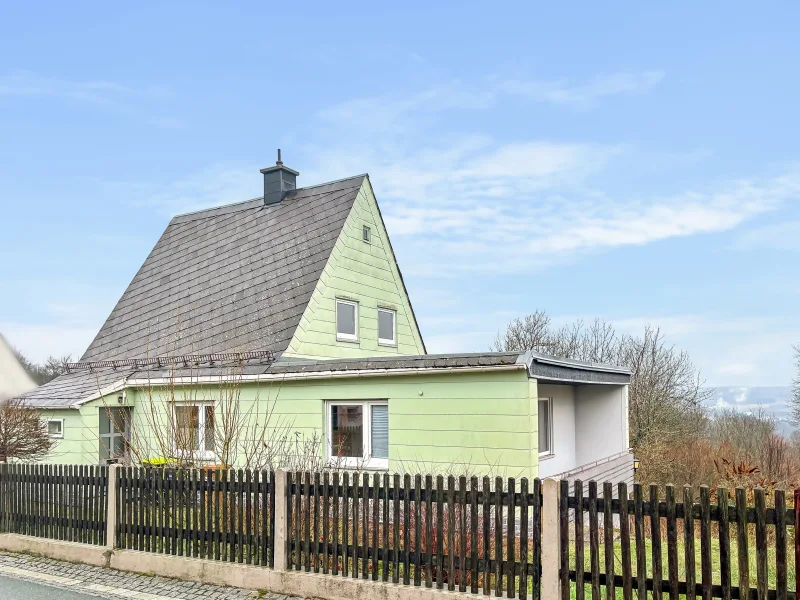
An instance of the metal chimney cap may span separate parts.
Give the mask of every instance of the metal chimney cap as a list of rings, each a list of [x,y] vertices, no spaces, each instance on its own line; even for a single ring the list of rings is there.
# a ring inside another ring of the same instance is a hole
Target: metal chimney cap
[[[287,167],[283,165],[276,165],[274,166],[268,167],[260,170],[260,173],[264,174],[269,172],[278,171],[285,171],[299,177],[299,172]]]
[[[279,170],[283,170],[288,172],[298,177],[299,172],[285,166],[281,158],[281,149],[277,149],[277,160],[275,166],[270,167],[259,170],[263,174],[274,171]]]

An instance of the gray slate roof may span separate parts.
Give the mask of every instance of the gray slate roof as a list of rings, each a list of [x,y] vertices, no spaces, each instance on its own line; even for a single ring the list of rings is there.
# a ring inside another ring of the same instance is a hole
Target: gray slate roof
[[[53,380],[19,397],[28,405],[40,408],[65,408],[96,393],[103,388],[123,379],[133,371],[116,371],[110,368],[104,368],[91,372],[82,370],[64,374]]]
[[[86,361],[246,350],[269,350],[278,353],[287,348],[352,206],[365,174],[348,179],[296,190],[279,203],[265,207],[259,199],[174,217],[81,359]]]

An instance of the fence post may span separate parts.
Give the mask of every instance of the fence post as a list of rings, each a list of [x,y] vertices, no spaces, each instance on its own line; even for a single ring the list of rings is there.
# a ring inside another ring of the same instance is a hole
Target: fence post
[[[118,470],[120,468],[118,464],[112,464],[108,466],[107,499],[107,519],[106,546],[112,550],[117,547],[116,531],[117,517],[117,492]]]
[[[278,468],[274,473],[274,503],[275,507],[274,522],[274,565],[273,569],[276,571],[286,571],[288,567],[288,562],[290,554],[289,547],[289,534],[288,530],[290,526],[287,517],[287,511],[289,500],[289,491],[287,488],[287,471]]]
[[[559,498],[559,482],[554,479],[546,479],[542,484],[542,527],[541,560],[542,575],[541,582],[541,599],[557,599],[561,597],[559,571],[560,555]]]

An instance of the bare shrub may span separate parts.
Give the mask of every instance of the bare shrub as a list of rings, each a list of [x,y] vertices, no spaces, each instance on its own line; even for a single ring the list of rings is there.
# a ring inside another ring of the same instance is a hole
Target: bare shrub
[[[27,405],[19,399],[11,399],[0,405],[0,463],[4,463],[10,460],[18,460],[28,462],[36,462],[47,456],[52,450],[56,442],[49,434],[47,429],[48,425],[38,410]]]

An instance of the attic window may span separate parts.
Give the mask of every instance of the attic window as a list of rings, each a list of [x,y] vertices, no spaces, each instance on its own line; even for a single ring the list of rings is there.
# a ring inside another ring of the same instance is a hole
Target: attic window
[[[358,305],[356,302],[336,299],[336,324],[337,340],[354,342],[358,342]]]
[[[378,311],[378,341],[380,345],[396,346],[396,312],[392,310],[379,308]]]
[[[363,227],[363,241],[367,243],[370,243],[371,239],[371,228],[365,225]]]

